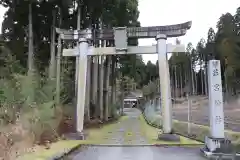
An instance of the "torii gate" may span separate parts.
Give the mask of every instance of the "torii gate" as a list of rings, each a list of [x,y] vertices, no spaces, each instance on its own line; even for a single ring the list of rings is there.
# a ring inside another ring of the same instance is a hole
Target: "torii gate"
[[[60,35],[62,40],[79,40],[79,45],[73,49],[63,49],[63,56],[79,56],[79,62],[80,66],[78,74],[82,78],[78,78],[77,105],[77,131],[81,134],[83,130],[84,110],[86,93],[87,69],[87,56],[98,56],[130,54],[158,54],[159,69],[160,83],[162,112],[163,118],[163,133],[167,135],[171,135],[172,129],[172,106],[170,85],[169,66],[168,67],[167,53],[180,52],[185,52],[185,45],[178,45],[166,44],[167,38],[182,36],[186,34],[187,30],[191,28],[191,21],[185,23],[173,25],[164,26],[142,27],[135,27],[129,28],[123,27],[119,27],[112,29],[93,30],[88,29],[82,30],[67,30],[56,28],[56,32]],[[151,46],[128,46],[127,43],[128,38],[155,38],[157,42],[157,45]],[[115,47],[110,47],[96,48],[90,45],[88,42],[94,40],[115,40]]]

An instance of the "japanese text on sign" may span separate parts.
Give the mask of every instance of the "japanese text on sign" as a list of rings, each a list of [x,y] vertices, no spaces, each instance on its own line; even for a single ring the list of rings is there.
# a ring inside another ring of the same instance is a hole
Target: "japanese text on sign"
[[[222,121],[222,117],[220,116],[216,116],[215,118],[215,122],[216,124],[220,124]]]
[[[219,70],[218,69],[214,69],[213,72],[213,76],[218,76],[219,74]]]
[[[218,68],[216,67],[219,65],[218,61],[212,61],[212,64],[214,68]]]
[[[220,89],[220,85],[219,84],[215,84],[214,87],[214,91],[219,91]]]
[[[217,106],[222,104],[220,100],[215,100],[215,105],[217,105]]]

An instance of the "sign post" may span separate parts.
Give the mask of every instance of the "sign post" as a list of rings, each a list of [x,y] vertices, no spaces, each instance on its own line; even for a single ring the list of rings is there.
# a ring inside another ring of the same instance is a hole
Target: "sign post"
[[[223,103],[222,89],[221,76],[220,61],[218,60],[210,60],[209,63],[209,78],[208,80],[210,85],[209,90],[209,106],[210,112],[209,110],[210,116],[210,132],[212,137],[217,138],[224,138],[224,122]]]
[[[208,66],[208,70],[209,98],[209,110],[210,116],[209,114],[210,128],[210,136],[206,137],[205,138],[205,146],[202,150],[206,156],[223,156],[221,155],[228,156],[235,156],[235,154],[230,154],[233,153],[233,148],[231,144],[231,141],[225,138],[224,131],[224,116],[223,103],[222,86],[221,73],[221,69],[220,60],[210,60]]]

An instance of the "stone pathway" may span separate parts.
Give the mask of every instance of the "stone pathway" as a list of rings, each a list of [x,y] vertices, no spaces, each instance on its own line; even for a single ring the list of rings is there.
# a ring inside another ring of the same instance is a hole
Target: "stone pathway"
[[[205,158],[199,155],[199,148],[174,147],[163,147],[145,146],[123,147],[117,146],[113,147],[101,146],[92,146],[90,147],[86,147],[79,152],[79,153],[74,156],[63,159],[66,160],[166,160],[205,160]]]
[[[127,115],[126,119],[122,120],[111,129],[111,131],[105,132],[104,135],[98,135],[102,138],[104,138],[104,141],[102,141],[101,145],[87,145],[82,147],[64,159],[65,160],[157,160],[161,159],[176,160],[204,160],[204,158],[200,156],[200,152],[199,147],[194,148],[192,147],[160,147],[152,146],[148,145],[149,139],[147,136],[148,132],[143,130],[143,126],[139,118],[141,114],[139,110],[135,109],[125,109],[124,111]]]
[[[112,145],[144,145],[148,144],[146,137],[144,136],[144,132],[142,132],[141,127],[141,123],[139,120],[141,114],[140,111],[139,111],[135,109],[125,109],[124,111],[128,116],[122,121],[117,124],[116,125],[114,130],[110,132],[107,133],[104,137],[105,141],[106,140],[103,144]]]

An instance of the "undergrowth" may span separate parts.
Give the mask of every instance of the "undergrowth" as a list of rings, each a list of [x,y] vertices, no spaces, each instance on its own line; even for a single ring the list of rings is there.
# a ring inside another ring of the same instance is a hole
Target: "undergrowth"
[[[58,140],[61,135],[65,133],[74,131],[75,127],[75,107],[72,105],[56,105],[55,94],[56,96],[56,78],[49,79],[46,71],[40,72],[35,68],[31,75],[27,75],[27,71],[6,47],[0,42],[0,157],[6,157],[16,153],[22,148],[24,148],[23,144],[30,140],[29,144],[41,144],[45,145]],[[74,82],[70,72],[72,65],[69,66],[61,67],[61,86],[60,90],[61,104],[69,104],[74,96]],[[116,105],[110,105],[109,111],[110,117],[115,118],[119,117],[118,111],[120,107]],[[15,150],[11,151],[14,147],[12,146],[19,146]],[[62,62],[66,61],[64,57]]]
[[[63,117],[63,107],[60,105],[56,105],[55,101],[56,85],[55,79],[48,79],[45,72],[41,72],[35,71],[31,76],[27,75],[27,71],[15,58],[7,48],[0,44],[0,150],[0,157],[7,157],[5,152],[1,148],[7,148],[6,151],[11,152],[11,148],[22,141],[24,142],[28,137],[32,137],[29,143],[47,144],[45,143],[56,141],[60,135],[58,127]],[[61,88],[61,102],[65,101],[68,97],[68,93],[66,89]],[[62,72],[61,77],[62,83],[68,80]],[[66,87],[66,85],[60,85]]]

